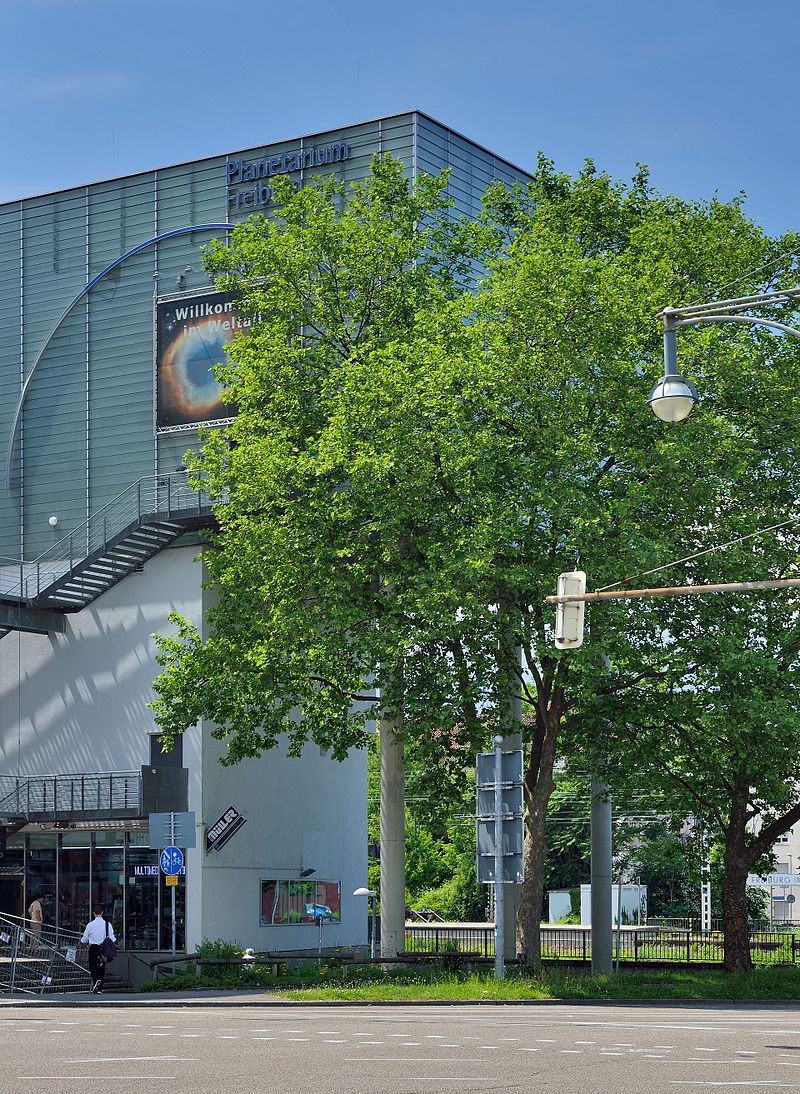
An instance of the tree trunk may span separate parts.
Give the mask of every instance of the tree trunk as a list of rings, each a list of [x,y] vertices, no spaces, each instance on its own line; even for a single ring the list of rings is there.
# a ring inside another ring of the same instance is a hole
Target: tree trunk
[[[548,803],[554,788],[553,769],[555,757],[556,726],[548,717],[538,724],[525,775],[526,824],[525,828],[524,870],[520,908],[517,919],[517,953],[523,965],[535,972],[541,971],[541,951],[540,928],[544,887],[543,871],[547,852],[545,826]],[[537,714],[537,724],[541,720]]]
[[[747,876],[750,864],[750,856],[745,842],[746,822],[744,806],[737,802],[732,809],[729,825],[725,831],[724,869],[722,876],[722,899],[724,942],[724,969],[729,972],[749,971],[753,968],[749,942],[746,891]]]

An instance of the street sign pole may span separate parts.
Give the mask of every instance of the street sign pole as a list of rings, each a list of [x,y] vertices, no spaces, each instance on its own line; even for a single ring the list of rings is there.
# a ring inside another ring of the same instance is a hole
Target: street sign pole
[[[171,948],[172,956],[175,957],[176,953],[176,886],[171,886]],[[175,846],[175,814],[173,810],[170,815],[171,837],[170,846]]]
[[[494,769],[495,781],[494,850],[495,864],[494,868],[495,882],[495,971],[496,979],[501,980],[505,978],[505,933],[504,910],[503,831],[503,820],[502,737],[497,735],[494,739],[495,764]]]

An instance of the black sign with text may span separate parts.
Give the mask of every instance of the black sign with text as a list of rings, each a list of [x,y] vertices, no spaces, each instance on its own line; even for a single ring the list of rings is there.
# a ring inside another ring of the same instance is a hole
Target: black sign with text
[[[244,817],[231,805],[217,821],[208,828],[206,835],[206,852],[220,849],[242,826],[246,822]]]

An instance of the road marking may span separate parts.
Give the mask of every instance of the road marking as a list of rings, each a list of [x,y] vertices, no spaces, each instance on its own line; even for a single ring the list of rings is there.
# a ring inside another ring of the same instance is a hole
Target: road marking
[[[420,1043],[418,1042],[401,1042],[402,1045],[406,1047],[419,1047]]]
[[[583,1054],[581,1050],[561,1050],[559,1051],[563,1054]]]
[[[643,1054],[641,1058],[646,1059],[661,1059],[666,1058],[662,1055],[658,1054]]]
[[[159,1061],[166,1061],[164,1060],[186,1062],[195,1061],[199,1058],[192,1058],[170,1055],[162,1056],[124,1057],[102,1058],[85,1058],[69,1059],[65,1061],[72,1064],[83,1063],[128,1062]]]
[[[251,1039],[258,1040],[271,1041],[277,1039],[273,1036],[255,1036]]]
[[[115,1081],[148,1081],[175,1080],[177,1076],[171,1075],[106,1075],[102,1076],[86,1075],[72,1075],[68,1076],[50,1075],[21,1075],[17,1077],[23,1081],[63,1081],[67,1080],[90,1081],[97,1081],[106,1083],[110,1080]]]
[[[361,1044],[366,1045],[382,1045],[386,1043],[387,1042],[381,1041],[363,1041],[365,1042],[361,1042]]]
[[[576,1040],[572,1043],[586,1045],[594,1045],[598,1043],[595,1041],[590,1041]]]
[[[718,1081],[682,1080],[671,1080],[671,1085],[692,1085],[715,1086],[766,1086],[798,1089],[795,1084],[790,1084],[782,1083],[778,1080]]]
[[[343,1044],[347,1042],[342,1039],[325,1039],[322,1043],[332,1043]],[[263,1039],[273,1039],[271,1038],[260,1038]]]
[[[427,1062],[440,1064],[451,1063],[454,1061],[434,1058],[384,1057],[369,1056],[371,1057],[365,1057],[345,1058],[345,1062],[356,1062],[360,1063],[371,1062],[401,1062],[405,1063],[414,1062]],[[486,1061],[482,1058],[463,1058],[458,1062],[463,1063],[482,1063]]]
[[[306,1037],[291,1037],[286,1039],[291,1042],[306,1042],[310,1041],[310,1038]]]
[[[717,1048],[701,1047],[695,1046],[692,1051],[715,1052],[720,1050]]]

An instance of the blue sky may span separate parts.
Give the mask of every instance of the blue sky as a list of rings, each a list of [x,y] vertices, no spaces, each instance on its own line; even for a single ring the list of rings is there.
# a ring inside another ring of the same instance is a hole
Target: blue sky
[[[800,157],[797,43],[800,39],[799,0],[697,0],[658,4],[642,0],[481,0],[405,0],[402,4],[363,0],[211,3],[199,0],[0,0],[0,201],[263,143],[417,107],[527,168],[540,148],[564,170],[575,172],[587,155],[615,176],[629,179],[637,161],[647,163],[657,187],[688,197],[732,196],[744,189],[749,213],[773,234],[798,226]]]

